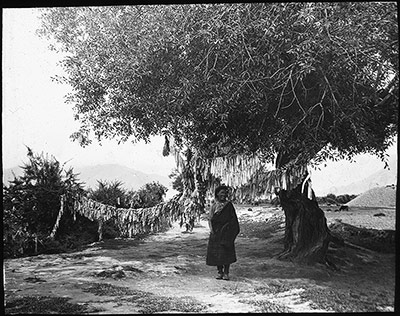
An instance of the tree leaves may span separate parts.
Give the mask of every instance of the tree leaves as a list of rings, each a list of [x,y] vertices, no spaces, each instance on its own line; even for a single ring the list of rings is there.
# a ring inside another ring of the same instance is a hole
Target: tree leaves
[[[76,91],[69,99],[73,104],[82,128],[72,135],[83,145],[89,144],[91,130],[98,139],[107,138],[146,140],[153,135],[164,135],[166,131],[175,139],[201,151],[208,157],[214,157],[218,147],[231,147],[231,153],[248,154],[258,151],[267,156],[292,149],[291,159],[310,160],[323,148],[331,148],[318,158],[334,158],[337,152],[348,157],[361,152],[382,153],[388,147],[390,138],[396,134],[398,110],[398,40],[396,5],[392,3],[245,3],[241,4],[210,4],[100,7],[86,8],[56,8],[43,10],[41,34],[53,38],[58,48],[71,54],[62,63],[69,76],[69,82]],[[390,91],[382,92],[393,77],[394,81]]]
[[[29,161],[22,166],[23,171],[23,175],[14,179],[8,186],[3,185],[4,237],[4,244],[7,249],[7,255],[15,255],[19,254],[21,248],[23,253],[29,246],[29,242],[33,236],[43,238],[49,235],[57,217],[57,213],[60,207],[60,195],[66,195],[65,209],[71,210],[73,206],[73,196],[83,193],[83,188],[72,168],[66,169],[54,157],[47,155],[34,153],[32,149],[27,147],[27,156]]]

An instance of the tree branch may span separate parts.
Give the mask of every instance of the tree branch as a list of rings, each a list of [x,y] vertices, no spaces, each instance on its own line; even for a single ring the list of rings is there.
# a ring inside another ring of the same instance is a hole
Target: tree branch
[[[288,83],[290,80],[292,72],[292,70],[291,68],[289,75],[289,77],[286,82],[282,90],[279,101],[277,109],[274,115],[275,119],[276,118],[278,113],[280,109],[281,104],[284,92],[286,88]]]

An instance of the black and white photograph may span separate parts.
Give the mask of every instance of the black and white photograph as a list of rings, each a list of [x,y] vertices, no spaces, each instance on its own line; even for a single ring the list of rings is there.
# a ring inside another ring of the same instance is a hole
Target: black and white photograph
[[[2,8],[2,155],[3,206],[3,300],[4,315],[47,314],[175,314],[334,313],[399,312],[397,238],[399,79],[398,2],[371,2],[264,2],[71,5],[57,6],[18,6]]]

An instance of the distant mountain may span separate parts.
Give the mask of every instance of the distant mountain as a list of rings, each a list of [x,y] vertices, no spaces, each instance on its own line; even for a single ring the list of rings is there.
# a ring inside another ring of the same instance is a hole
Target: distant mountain
[[[386,169],[383,169],[370,175],[363,179],[344,186],[336,187],[335,190],[335,195],[346,194],[360,194],[369,190],[373,188],[383,187],[387,185],[397,184],[397,160],[392,159],[394,160],[389,162],[390,170]]]
[[[79,167],[74,168],[75,173],[79,174],[78,178],[84,183],[85,181],[86,187],[97,188],[97,180],[115,181],[119,181],[123,183],[123,187],[127,189],[137,190],[144,185],[151,182],[158,182],[166,187],[170,187],[172,182],[170,178],[156,174],[149,174],[123,166],[116,164],[107,164],[101,165]]]
[[[118,181],[122,182],[125,189],[129,189],[136,190],[147,183],[158,182],[168,188],[171,187],[171,179],[167,177],[156,174],[149,174],[116,164],[103,164],[105,165],[100,165],[80,167],[74,167],[74,173],[77,173],[80,181],[85,183],[86,188],[93,188],[97,187],[97,180],[114,181]],[[16,176],[22,175],[22,169],[18,167],[3,169],[3,183],[6,184],[14,178],[12,173],[14,172]]]
[[[2,176],[3,184],[8,185],[8,182],[13,180],[14,178],[14,173],[16,177],[22,176],[23,172],[22,168],[18,167],[14,167],[12,168],[3,169],[3,174]]]
[[[171,178],[155,174],[148,174],[123,166],[116,164],[105,164],[101,165],[78,167],[74,167],[74,172],[80,174],[78,177],[81,182],[85,182],[86,187],[97,188],[97,180],[103,180],[112,181],[117,180],[123,182],[123,187],[127,189],[137,190],[146,183],[156,181],[170,189],[172,184]],[[359,181],[356,181],[348,185],[340,186],[330,189],[326,187],[324,194],[333,193],[336,195],[347,194],[360,194],[367,191],[372,188],[386,186],[386,185],[397,184],[397,158],[389,161],[390,170],[383,169],[370,175],[366,172],[367,177]],[[22,173],[22,169],[18,167],[3,170],[3,184],[13,179],[12,171],[19,177]]]

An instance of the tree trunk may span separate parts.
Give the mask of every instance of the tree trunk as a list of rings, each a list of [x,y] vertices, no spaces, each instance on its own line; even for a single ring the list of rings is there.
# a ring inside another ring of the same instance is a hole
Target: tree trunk
[[[195,180],[195,190],[197,191],[199,214],[205,213],[206,195],[207,186],[206,183],[205,179],[203,177],[203,170],[201,170],[204,165],[201,160],[200,158],[196,158],[195,167],[194,165],[195,172],[194,176]]]
[[[183,192],[180,201],[183,207],[183,213],[181,217],[181,221],[180,226],[185,225],[187,233],[193,231],[196,215],[197,198],[193,194],[195,187],[195,176],[191,165],[193,157],[192,150],[188,149],[185,154],[186,154],[186,164],[183,166],[182,175]]]
[[[307,194],[307,186],[302,188],[302,185],[298,185],[295,189],[289,191],[283,190],[276,192],[279,196],[281,205],[285,213],[285,226],[284,249],[282,253],[277,256],[282,259],[289,259],[298,262],[310,264],[318,262],[323,263],[329,263],[326,257],[329,244],[332,240],[337,243],[342,243],[336,237],[332,236],[328,227],[324,213],[319,207],[314,194],[310,200]]]

